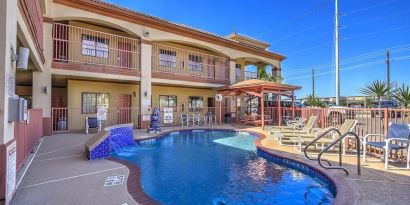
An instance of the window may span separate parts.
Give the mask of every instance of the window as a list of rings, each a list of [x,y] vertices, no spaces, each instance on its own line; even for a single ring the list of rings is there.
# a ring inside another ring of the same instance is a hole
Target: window
[[[102,38],[97,37],[83,34],[82,37],[82,55],[97,57],[102,58],[108,58],[108,52],[109,54],[108,47],[108,39]]]
[[[160,95],[159,97],[160,101],[160,109],[165,108],[174,108],[174,111],[176,111],[177,103],[177,96]]]
[[[190,53],[189,58],[188,67],[190,70],[197,71],[202,71],[202,58],[200,56],[192,55]]]
[[[240,64],[236,64],[235,68],[236,67],[235,71],[236,73],[236,78],[239,79],[241,78],[242,72],[242,65]]]
[[[159,52],[159,64],[160,66],[171,67],[175,68],[176,66],[177,61],[176,56],[176,51],[172,51],[160,49]]]
[[[203,105],[203,97],[193,96],[189,96],[188,99],[188,103],[189,111],[191,112],[202,111]]]
[[[93,93],[83,92],[82,95],[82,113],[87,114],[92,114],[97,112],[97,107],[101,106],[107,108],[109,107],[109,94],[107,93]]]

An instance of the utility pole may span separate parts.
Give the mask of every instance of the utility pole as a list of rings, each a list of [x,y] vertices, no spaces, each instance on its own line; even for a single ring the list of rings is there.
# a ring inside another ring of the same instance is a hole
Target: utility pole
[[[315,71],[316,70],[312,69],[312,94],[314,98],[315,96]]]
[[[339,105],[340,103],[340,85],[339,66],[339,24],[338,20],[339,16],[338,9],[338,0],[335,0],[335,39],[334,37],[335,43],[335,70],[336,96],[336,105]]]
[[[387,90],[388,99],[390,100],[391,97],[390,96],[391,92],[390,94],[391,91],[389,90],[391,89],[390,84],[390,54],[389,50],[387,50],[386,55],[386,67],[387,65],[386,69],[387,67],[386,73],[387,77],[386,75],[387,80],[388,92]]]

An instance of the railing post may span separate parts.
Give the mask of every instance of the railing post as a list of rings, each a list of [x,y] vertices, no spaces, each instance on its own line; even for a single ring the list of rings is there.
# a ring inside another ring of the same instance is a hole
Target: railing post
[[[384,108],[384,135],[386,136],[388,132],[389,116],[388,108]]]

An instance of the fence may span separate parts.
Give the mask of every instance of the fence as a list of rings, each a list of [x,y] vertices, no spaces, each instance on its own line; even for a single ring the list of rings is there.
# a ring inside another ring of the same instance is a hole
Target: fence
[[[84,130],[85,128],[85,121],[86,117],[96,117],[97,113],[85,113],[82,108],[52,108],[52,128],[53,132],[79,131]],[[102,121],[102,126],[105,127],[120,124],[133,123],[135,127],[140,127],[140,108],[108,108],[106,116],[106,120]]]
[[[200,124],[203,125],[205,124],[205,120],[204,118],[206,113],[210,112],[213,116],[214,122],[215,123],[225,122],[225,113],[227,113],[227,107],[205,107],[199,108],[175,107],[174,109],[173,107],[172,118],[172,122],[168,123],[164,122],[164,111],[165,110],[161,109],[161,125],[164,126],[181,126],[182,113],[183,114],[187,114],[189,118],[190,117],[194,115],[200,115],[200,120],[201,118]],[[189,124],[192,125],[193,123],[191,119],[190,118]],[[229,121],[234,122],[234,119]]]
[[[16,144],[17,150],[17,168],[19,169],[26,158],[32,150],[34,146],[37,142],[43,135],[43,120],[42,109],[29,109],[28,112],[29,120],[26,122],[16,122],[14,128],[14,134],[17,145]]]

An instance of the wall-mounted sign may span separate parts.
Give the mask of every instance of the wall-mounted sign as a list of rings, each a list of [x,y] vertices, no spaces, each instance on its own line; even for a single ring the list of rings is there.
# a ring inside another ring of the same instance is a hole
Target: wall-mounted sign
[[[16,141],[15,141],[7,147],[7,154],[6,159],[7,165],[6,170],[7,168],[6,183],[6,204],[9,204],[16,189]]]
[[[173,108],[164,108],[164,121],[162,122],[167,123],[173,123]]]

